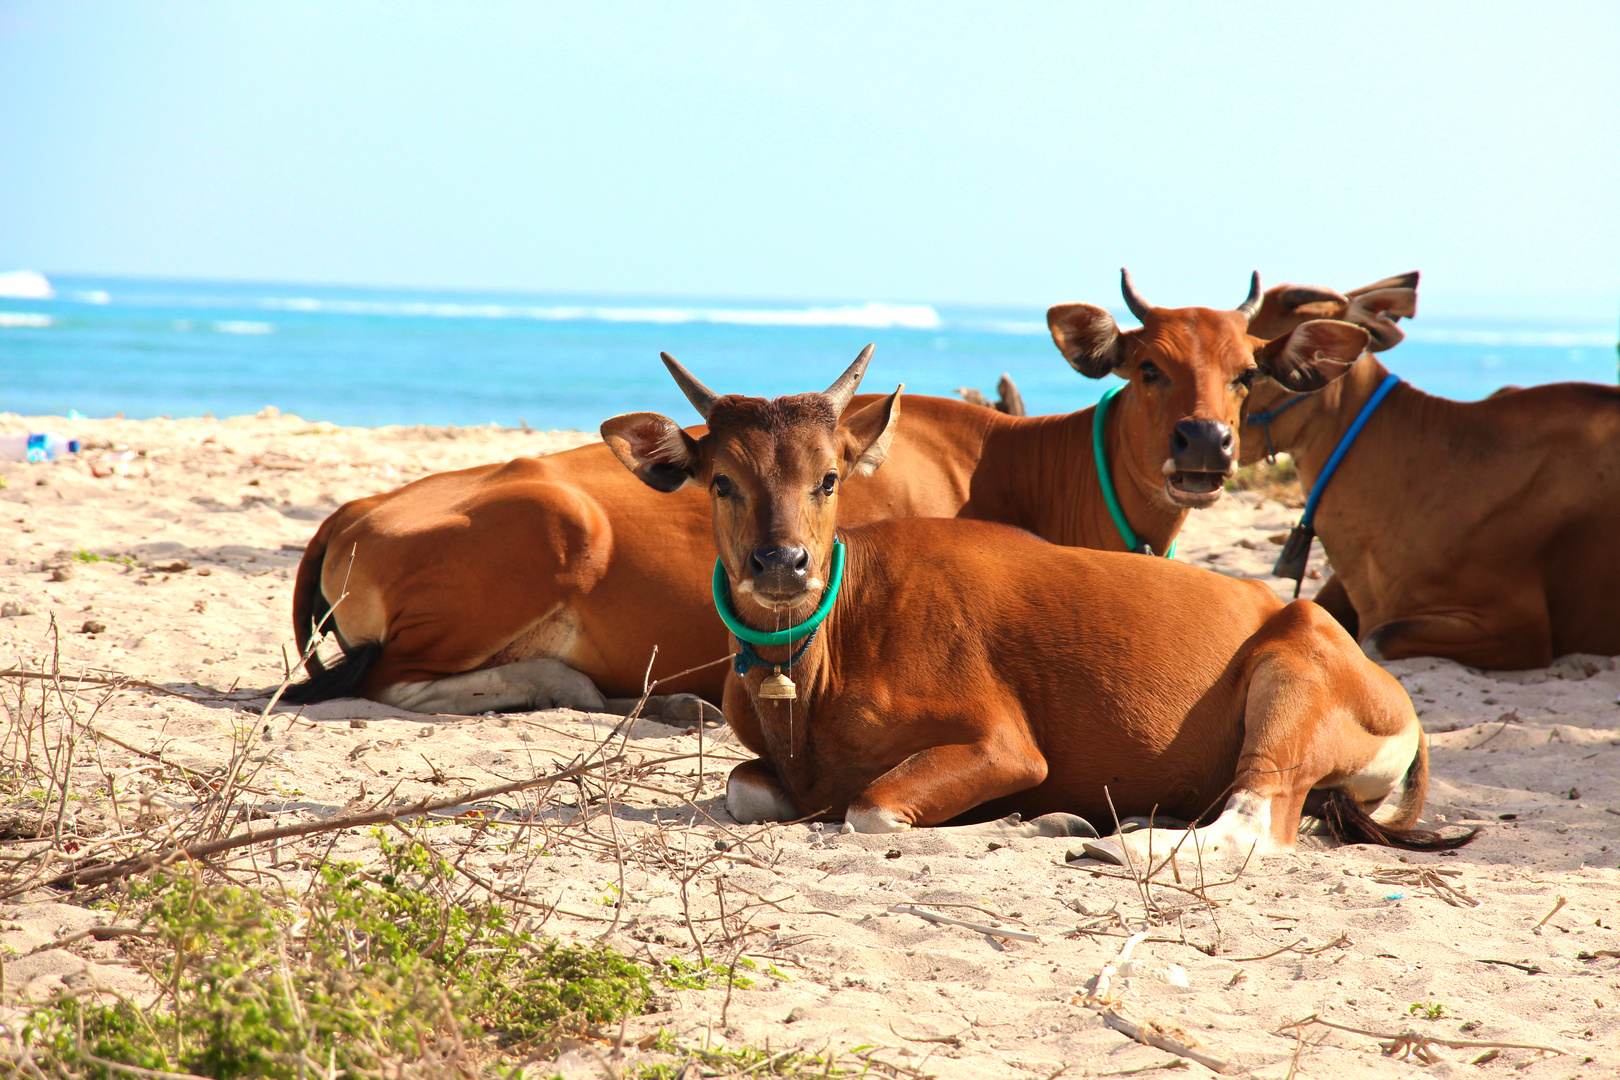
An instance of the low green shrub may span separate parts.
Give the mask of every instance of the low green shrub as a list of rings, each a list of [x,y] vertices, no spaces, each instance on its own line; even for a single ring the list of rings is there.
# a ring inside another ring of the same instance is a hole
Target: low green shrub
[[[454,871],[417,842],[395,846],[383,840],[384,872],[375,875],[352,863],[326,867],[300,903],[282,906],[247,888],[203,884],[193,877],[156,878],[138,887],[138,899],[148,905],[141,927],[155,936],[138,949],[160,993],[152,1004],[65,996],[33,1012],[22,1034],[23,1046],[46,1076],[124,1076],[104,1062],[211,1077],[307,1078],[341,1070],[351,1077],[397,1073],[407,1062],[416,1076],[479,1073],[559,1035],[643,1011],[652,990],[647,970],[605,946],[538,941],[497,904],[452,894]]]

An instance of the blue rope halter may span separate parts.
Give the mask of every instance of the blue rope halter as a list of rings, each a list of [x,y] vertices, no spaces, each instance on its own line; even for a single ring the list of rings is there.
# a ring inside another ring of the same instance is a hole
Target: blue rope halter
[[[738,676],[745,676],[754,667],[760,667],[789,670],[798,663],[815,639],[819,632],[819,625],[803,639],[803,643],[789,658],[784,664],[767,661],[760,658],[749,643],[739,639],[739,651],[733,656],[734,670]]]
[[[1302,394],[1285,402],[1274,409],[1250,415],[1245,421],[1247,426],[1258,425],[1263,426],[1267,447],[1267,461],[1275,464],[1276,454],[1270,432],[1270,424],[1279,416],[1290,408],[1308,399],[1309,394]]]
[[[1299,523],[1290,532],[1273,571],[1274,576],[1293,578],[1296,582],[1294,596],[1298,598],[1314,535],[1314,515],[1327,485],[1370,418],[1390,392],[1402,379],[1392,373],[1387,375],[1369,398],[1342,437],[1312,487]],[[1274,413],[1304,399],[1303,395],[1278,409]]]

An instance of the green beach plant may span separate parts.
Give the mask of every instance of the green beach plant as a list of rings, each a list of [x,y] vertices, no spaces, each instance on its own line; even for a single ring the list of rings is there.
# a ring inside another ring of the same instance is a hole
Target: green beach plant
[[[140,926],[151,938],[133,950],[157,988],[153,1002],[64,995],[32,1013],[21,1035],[23,1051],[46,1077],[119,1075],[110,1063],[217,1078],[327,1076],[333,1068],[352,1076],[393,1075],[406,1063],[420,1076],[482,1073],[592,1025],[611,1023],[644,1010],[653,986],[646,969],[603,944],[569,944],[537,939],[500,906],[450,894],[451,868],[414,840],[396,846],[379,837],[384,861],[380,874],[353,864],[327,866],[300,901],[281,904],[252,889],[203,883],[199,876],[157,877],[132,885],[132,900],[147,907]]]

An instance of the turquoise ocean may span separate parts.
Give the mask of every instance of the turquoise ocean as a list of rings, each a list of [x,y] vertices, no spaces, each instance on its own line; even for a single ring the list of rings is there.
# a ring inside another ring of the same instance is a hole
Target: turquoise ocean
[[[255,414],[269,404],[302,417],[345,425],[430,424],[594,429],[606,415],[647,408],[694,420],[657,358],[669,351],[716,391],[771,395],[819,388],[832,380],[869,340],[878,346],[866,388],[884,391],[903,381],[911,393],[946,395],[968,385],[990,392],[1003,371],[1015,378],[1032,413],[1068,412],[1094,402],[1110,380],[1085,380],[1066,366],[1046,334],[1043,306],[997,308],[869,301],[781,302],[454,292],[52,276],[48,296],[0,297],[0,413],[145,417]],[[1477,399],[1504,385],[1577,380],[1614,383],[1616,375],[1615,325],[1514,319],[1450,321],[1428,318],[1421,309],[1403,344],[1383,357],[1393,369],[1421,389],[1456,399]]]

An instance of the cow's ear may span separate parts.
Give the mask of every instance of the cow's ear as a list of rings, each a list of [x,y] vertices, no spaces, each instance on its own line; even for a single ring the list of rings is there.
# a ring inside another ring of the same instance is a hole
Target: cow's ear
[[[1399,285],[1382,288],[1369,288],[1353,293],[1348,311],[1343,318],[1367,329],[1371,338],[1370,351],[1379,352],[1393,347],[1404,340],[1404,332],[1396,325],[1400,318],[1410,318],[1416,315],[1417,297],[1415,282],[1417,273],[1404,276],[1413,280],[1412,286]]]
[[[1350,303],[1347,297],[1331,289],[1317,286],[1282,284],[1265,291],[1258,311],[1250,320],[1247,333],[1251,336],[1267,341],[1283,336],[1304,322],[1316,319],[1333,319],[1342,317]]]
[[[700,461],[700,444],[668,417],[653,412],[638,412],[611,417],[602,423],[600,430],[602,438],[618,459],[643,482],[662,492],[671,492],[696,479]]]
[[[1298,393],[1317,390],[1346,373],[1367,347],[1369,336],[1366,330],[1350,323],[1331,320],[1313,320],[1299,326],[1286,336],[1268,342],[1256,349],[1255,358],[1262,372],[1288,389]]]
[[[847,473],[861,475],[873,473],[887,457],[900,416],[900,396],[905,384],[901,384],[892,394],[845,416],[840,424],[840,432],[843,442],[842,452]]]
[[[1120,332],[1114,319],[1107,311],[1094,305],[1074,303],[1055,305],[1047,313],[1048,325],[1055,345],[1074,369],[1090,378],[1102,378],[1126,361],[1126,335]]]

